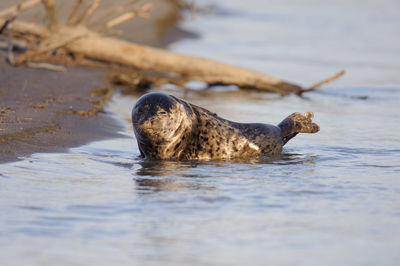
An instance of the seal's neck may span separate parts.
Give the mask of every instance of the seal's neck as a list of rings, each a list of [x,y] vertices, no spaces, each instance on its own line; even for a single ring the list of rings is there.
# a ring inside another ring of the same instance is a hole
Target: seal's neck
[[[281,132],[281,138],[283,142],[283,144],[284,146],[287,142],[298,134],[299,133],[295,131],[294,122],[290,117],[288,117],[284,119],[278,126],[280,128]]]

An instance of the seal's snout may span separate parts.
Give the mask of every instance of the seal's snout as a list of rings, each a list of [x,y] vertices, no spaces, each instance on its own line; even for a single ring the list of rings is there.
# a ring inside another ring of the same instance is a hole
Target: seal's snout
[[[139,111],[135,120],[138,125],[142,125],[147,121],[150,116],[149,113],[143,112],[141,112]]]
[[[149,117],[148,107],[135,105],[135,106],[132,111],[132,121],[134,125],[134,127],[143,124]]]

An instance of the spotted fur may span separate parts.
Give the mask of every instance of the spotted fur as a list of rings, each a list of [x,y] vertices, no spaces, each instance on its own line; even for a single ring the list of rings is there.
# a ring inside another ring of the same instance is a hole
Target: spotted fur
[[[313,115],[312,111],[304,114],[295,113],[286,118],[277,126],[258,123],[238,123],[224,119],[207,110],[172,96],[161,93],[148,93],[141,97],[137,102],[132,111],[132,121],[140,152],[144,157],[154,159],[203,160],[256,157],[262,155],[273,155],[280,152],[284,144],[298,133],[316,133],[319,129],[318,124],[312,123]]]

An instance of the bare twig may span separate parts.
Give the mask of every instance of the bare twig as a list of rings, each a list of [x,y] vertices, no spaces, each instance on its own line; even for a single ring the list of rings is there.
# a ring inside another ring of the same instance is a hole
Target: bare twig
[[[80,5],[81,5],[83,0],[76,0],[76,1],[72,10],[67,20],[66,24],[68,25],[72,25],[75,18],[79,10]]]
[[[101,31],[105,31],[111,29],[111,28],[116,26],[132,18],[136,15],[136,12],[134,11],[126,13],[125,13],[110,21],[105,24]]]
[[[300,90],[300,91],[296,94],[301,95],[306,92],[312,91],[323,85],[331,82],[339,78],[345,74],[345,73],[344,69],[333,76],[323,80],[315,84],[308,88],[304,88]]]
[[[89,27],[91,27],[95,25],[109,17],[124,11],[132,5],[138,2],[140,0],[134,0],[124,4],[121,6],[119,6],[106,12],[102,15],[96,18],[91,22],[89,23]]]
[[[108,22],[102,27],[97,31],[102,32],[103,32],[108,30],[130,19],[131,19],[137,15],[142,16],[146,14],[152,7],[152,5],[153,4],[149,3],[141,7],[132,11],[125,13],[113,19]]]
[[[94,0],[91,4],[85,11],[82,15],[75,23],[76,24],[83,24],[87,23],[87,22],[92,14],[93,14],[98,7],[99,5],[99,0]]]
[[[42,0],[44,5],[45,5],[46,10],[50,23],[50,29],[54,30],[55,29],[58,27],[58,18],[55,6],[55,4],[54,0]]]
[[[9,16],[13,17],[17,15],[20,12],[30,9],[34,7],[42,2],[42,0],[29,0],[25,2],[23,2],[15,6],[10,7],[6,9],[1,10],[0,13],[0,18]]]

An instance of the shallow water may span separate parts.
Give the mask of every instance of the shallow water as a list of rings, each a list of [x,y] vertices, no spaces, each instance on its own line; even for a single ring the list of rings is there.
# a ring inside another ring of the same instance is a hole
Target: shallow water
[[[116,95],[107,109],[122,123],[124,138],[96,142],[59,154],[37,154],[18,162],[0,165],[0,249],[1,265],[160,265],[398,265],[400,258],[400,120],[398,104],[400,100],[400,19],[397,15],[400,10],[398,1],[302,1],[301,5],[295,1],[225,1],[219,1],[214,14],[198,14],[196,20],[185,22],[183,26],[202,35],[200,39],[183,41],[173,46],[172,50],[221,60],[251,68],[278,77],[310,84],[343,68],[347,70],[347,75],[341,79],[301,98],[295,96],[281,97],[259,93],[221,91],[210,93],[190,92],[187,99],[232,120],[247,122],[266,122],[276,124],[291,112],[313,110],[321,131],[314,135],[299,135],[288,143],[282,155],[274,158],[211,162],[147,162],[138,158],[139,154],[130,124],[130,110],[137,97]],[[183,96],[179,91],[169,90],[176,95]]]

